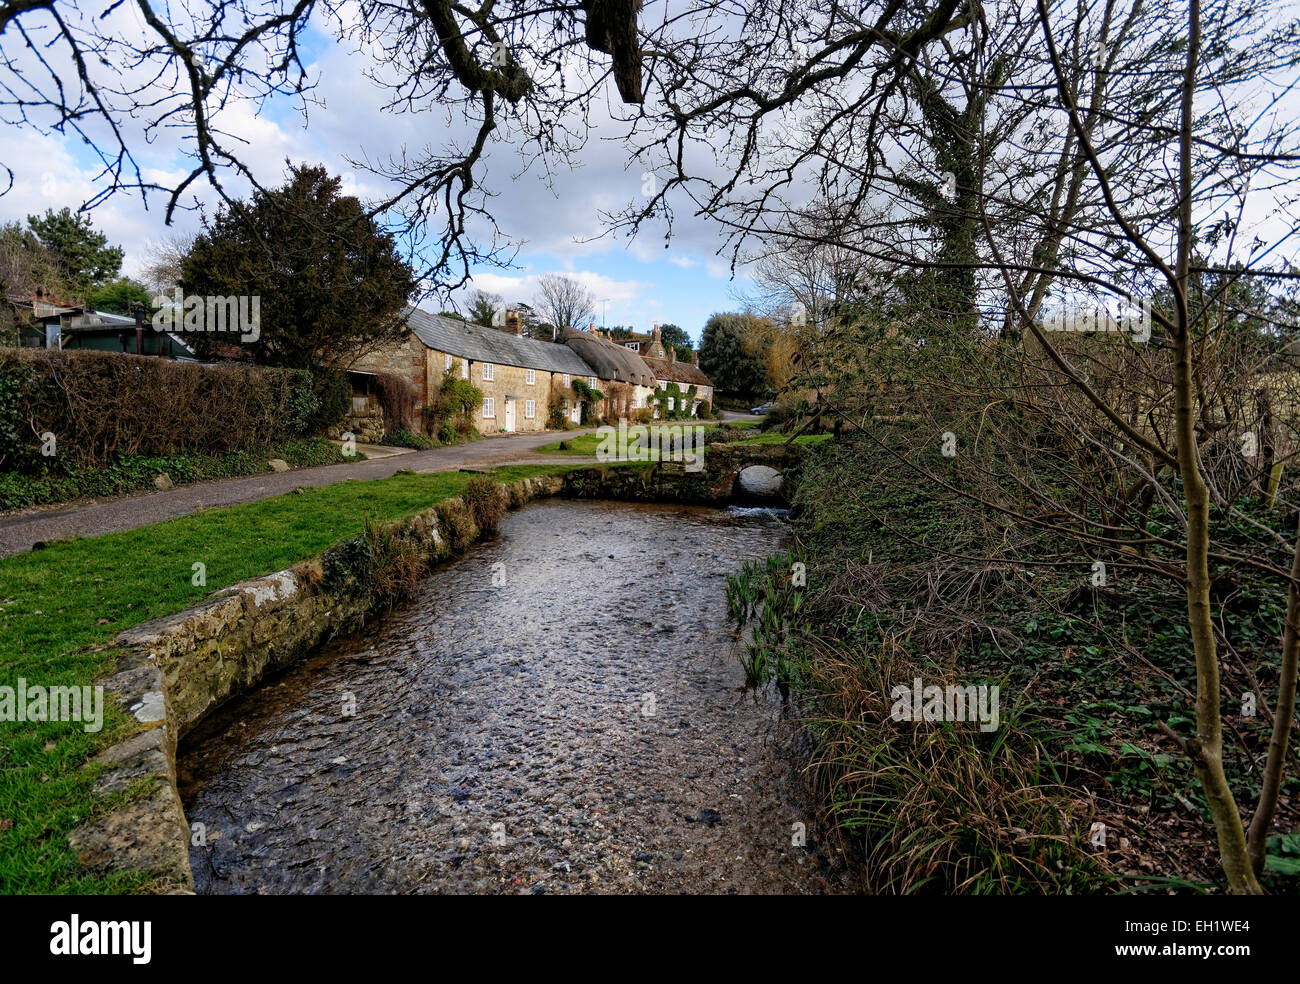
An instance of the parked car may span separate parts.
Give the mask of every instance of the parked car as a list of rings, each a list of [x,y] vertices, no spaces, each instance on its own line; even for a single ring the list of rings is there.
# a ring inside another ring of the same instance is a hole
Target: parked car
[[[759,415],[768,413],[774,407],[774,402],[770,401],[751,408],[749,413]]]

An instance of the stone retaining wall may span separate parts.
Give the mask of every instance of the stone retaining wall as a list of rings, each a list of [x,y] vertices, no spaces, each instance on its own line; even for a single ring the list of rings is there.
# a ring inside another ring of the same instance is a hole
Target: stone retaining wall
[[[374,605],[371,593],[352,566],[347,542],[285,570],[233,585],[196,607],[137,626],[118,635],[115,643],[124,653],[111,676],[101,682],[138,721],[142,729],[96,756],[95,764],[103,766],[94,791],[107,797],[143,779],[154,783],[145,795],[76,828],[68,838],[82,865],[94,871],[133,871],[149,874],[157,891],[193,891],[189,857],[189,832],[176,784],[175,757],[178,740],[220,705],[256,686],[269,674],[289,666],[317,646],[358,629]],[[594,467],[524,480],[502,488],[512,509],[543,496],[721,504],[729,500],[740,468],[762,462],[784,471],[798,466],[798,448],[716,444],[708,447],[702,472],[686,472],[681,465]],[[469,512],[461,499],[444,500],[393,528],[417,544],[427,567],[454,554],[447,516]],[[481,532],[472,528],[471,543]]]
[[[160,891],[193,891],[188,848],[190,835],[176,786],[175,755],[178,740],[221,704],[253,688],[268,674],[287,667],[320,644],[358,629],[373,605],[370,591],[349,567],[347,543],[285,570],[231,586],[197,607],[148,622],[119,634],[115,644],[125,652],[112,675],[100,683],[141,723],[143,729],[98,755],[94,764],[105,766],[94,787],[98,795],[116,794],[138,780],[155,780],[148,794],[76,828],[68,838],[81,864],[95,871],[123,870],[148,873]],[[445,524],[446,515],[469,512],[462,499],[443,500],[393,527],[416,544],[430,567],[453,555],[452,538]],[[502,487],[511,508],[561,492],[564,483],[560,476],[541,476]],[[481,532],[475,527],[470,540],[476,540]]]

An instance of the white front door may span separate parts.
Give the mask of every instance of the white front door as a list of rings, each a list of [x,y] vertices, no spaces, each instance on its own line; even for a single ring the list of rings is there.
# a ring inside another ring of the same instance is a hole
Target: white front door
[[[504,429],[508,432],[515,432],[516,408],[516,401],[512,399],[505,401],[505,422]]]

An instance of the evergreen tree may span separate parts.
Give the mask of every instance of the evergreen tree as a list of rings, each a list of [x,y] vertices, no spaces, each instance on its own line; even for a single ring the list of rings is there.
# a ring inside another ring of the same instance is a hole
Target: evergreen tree
[[[346,367],[357,354],[404,334],[400,316],[417,285],[410,267],[397,252],[392,236],[381,230],[355,197],[340,195],[340,180],[321,167],[291,166],[288,182],[280,189],[254,193],[252,199],[224,208],[197,238],[181,269],[184,294],[260,297],[261,322],[257,339],[241,343],[255,363],[295,368],[319,366]],[[239,335],[214,335],[205,332],[188,337],[209,352],[236,343]]]

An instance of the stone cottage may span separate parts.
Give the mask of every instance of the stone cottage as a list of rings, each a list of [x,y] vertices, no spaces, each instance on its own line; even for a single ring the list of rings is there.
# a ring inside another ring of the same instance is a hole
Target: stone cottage
[[[657,388],[663,390],[675,383],[683,393],[693,385],[697,387],[690,415],[695,416],[701,403],[713,401],[713,387],[711,381],[699,368],[699,351],[692,352],[692,363],[679,361],[676,349],[665,346],[662,341],[661,329],[655,324],[649,336],[634,335],[629,339],[620,340],[619,344],[637,353],[654,374]]]
[[[529,339],[522,335],[522,323],[514,312],[507,313],[505,330],[476,325],[409,307],[404,314],[409,332],[402,340],[366,354],[349,368],[354,380],[375,373],[387,373],[407,379],[416,389],[421,407],[428,405],[446,371],[455,373],[481,390],[484,398],[472,417],[475,428],[484,434],[546,430],[550,405],[555,400],[566,422],[579,423],[583,419],[582,402],[572,385],[576,379],[607,396],[604,404],[631,384],[629,391],[639,406],[647,406],[646,397],[653,389],[653,373],[632,353],[610,357],[606,348],[618,350],[611,342],[591,339],[573,345]],[[603,414],[604,406],[592,408],[594,415]]]
[[[597,415],[607,420],[634,419],[638,416],[648,416],[652,405],[650,399],[657,385],[653,371],[637,353],[615,342],[593,325],[586,331],[568,330],[563,339],[565,345],[577,353],[590,368],[591,377],[587,382],[606,397],[595,410]]]
[[[699,367],[699,351],[694,352],[692,362],[678,361],[676,349],[669,349],[666,358],[658,358],[647,355],[641,357],[655,375],[657,387],[662,390],[674,383],[685,394],[691,386],[695,386],[696,390],[690,412],[691,417],[697,415],[701,403],[706,402],[712,404],[714,389],[710,379]],[[667,397],[671,402],[675,397]],[[669,405],[668,410],[675,409]]]

